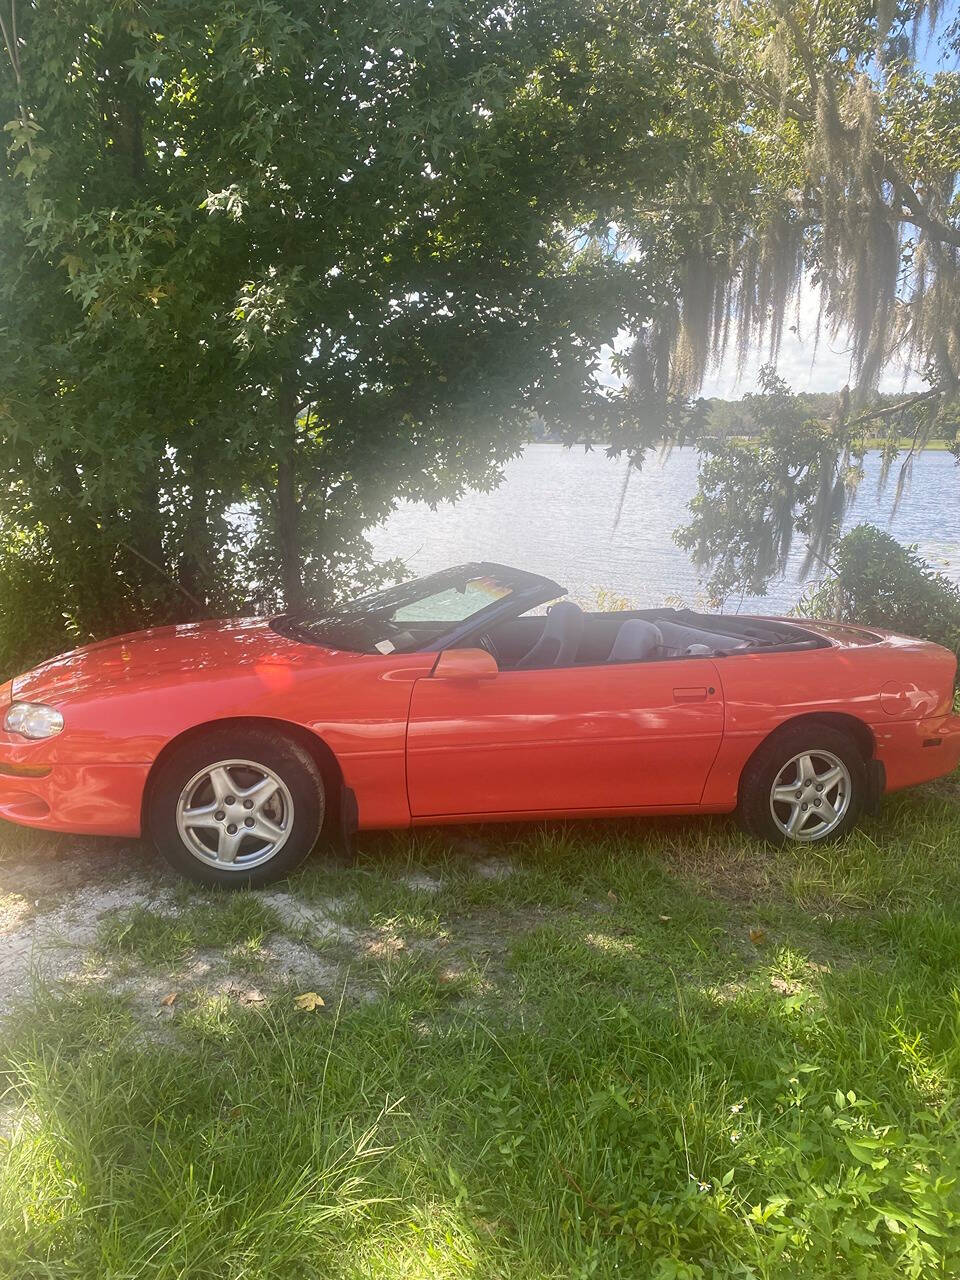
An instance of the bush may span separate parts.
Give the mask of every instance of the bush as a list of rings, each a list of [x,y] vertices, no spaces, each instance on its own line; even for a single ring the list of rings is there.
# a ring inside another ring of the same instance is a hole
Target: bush
[[[838,542],[832,563],[836,576],[826,581],[801,602],[798,612],[810,617],[817,616],[877,626],[934,641],[951,649],[960,656],[960,590],[919,556],[915,546],[905,547],[888,534],[872,525],[862,524],[852,529]]]
[[[78,538],[72,548],[52,545],[43,526],[38,521],[32,528],[12,527],[0,517],[0,682],[53,655],[100,638],[173,619],[170,599],[174,590],[161,580],[157,589],[145,574],[139,580],[129,573],[119,573],[109,551],[91,539]],[[133,564],[135,574],[140,564]]]
[[[68,615],[68,607],[54,568],[37,539],[27,536],[11,536],[7,534],[0,541],[0,680],[4,680],[33,665],[40,660],[81,643],[86,637],[77,634]]]

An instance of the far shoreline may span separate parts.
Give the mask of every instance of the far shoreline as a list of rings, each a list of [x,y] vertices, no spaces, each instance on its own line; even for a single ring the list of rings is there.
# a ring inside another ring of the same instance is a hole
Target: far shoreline
[[[900,437],[894,442],[882,437],[872,436],[858,442],[866,452],[882,451],[894,443],[898,452],[950,452],[953,447],[960,447],[960,440],[956,443],[942,439],[932,439],[923,443],[915,443],[912,437]],[[661,441],[652,443],[648,447],[653,450],[670,450],[697,447],[708,440],[714,444],[748,444],[759,437],[742,435],[704,437],[703,441],[691,440],[680,444],[674,441]],[[552,444],[570,448],[580,447],[586,450],[608,447],[599,441],[566,441],[555,437],[541,436],[528,438],[523,444],[523,448],[539,444]]]

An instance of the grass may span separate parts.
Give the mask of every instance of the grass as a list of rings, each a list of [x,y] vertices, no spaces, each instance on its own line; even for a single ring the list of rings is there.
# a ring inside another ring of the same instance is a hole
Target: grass
[[[921,446],[919,451],[929,451],[944,452],[950,450],[953,442],[943,439],[930,439]],[[868,449],[881,449],[888,446],[890,442],[885,436],[867,436],[862,442],[864,447]],[[915,446],[913,435],[905,435],[897,438],[896,447],[901,450],[907,450]]]
[[[857,443],[867,450],[880,450],[890,446],[891,441],[887,436],[867,435],[858,439]],[[937,438],[928,440],[917,449],[918,452],[945,452],[951,450],[954,446],[954,442],[949,440]],[[894,443],[896,448],[901,451],[907,451],[915,446],[914,436],[910,435],[902,435],[897,437]],[[757,437],[749,436],[733,436],[727,438],[742,443],[748,443]]]
[[[99,943],[103,949],[133,957],[139,965],[147,965],[185,958],[200,949],[220,948],[243,949],[254,955],[268,935],[280,927],[278,916],[254,894],[229,895],[212,906],[208,901],[192,901],[176,912],[164,913],[141,906],[113,913],[100,930]]]
[[[679,1280],[725,1277],[948,1277],[960,1269],[960,796],[954,780],[895,799],[839,850],[762,850],[723,821],[485,829],[366,840],[353,866],[312,865],[288,887],[304,914],[291,922],[268,896],[183,894],[170,909],[118,911],[100,927],[99,960],[124,975],[164,975],[197,952],[221,952],[255,968],[265,998],[249,1004],[201,985],[183,992],[161,1022],[127,984],[37,989],[3,1029],[7,1138],[0,1143],[0,1274],[11,1277],[251,1280],[632,1277]],[[296,1008],[301,982],[270,972],[270,947],[279,936],[330,975],[318,1011]]]

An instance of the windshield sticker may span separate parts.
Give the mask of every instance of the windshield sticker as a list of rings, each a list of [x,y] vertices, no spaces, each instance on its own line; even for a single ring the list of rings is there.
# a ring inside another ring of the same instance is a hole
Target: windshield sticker
[[[383,639],[375,643],[375,647],[377,651],[384,655],[387,655],[394,652],[396,646],[388,639]]]

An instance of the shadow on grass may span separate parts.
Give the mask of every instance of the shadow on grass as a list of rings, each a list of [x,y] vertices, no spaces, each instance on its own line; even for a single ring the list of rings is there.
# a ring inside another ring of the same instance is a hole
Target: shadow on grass
[[[947,1274],[960,1259],[957,1231],[957,934],[914,921],[925,960],[906,953],[882,971],[865,962],[836,972],[812,965],[802,953],[762,947],[752,966],[685,957],[683,942],[609,950],[589,936],[547,925],[512,946],[506,979],[493,985],[481,1005],[444,990],[429,965],[410,958],[377,1003],[305,1014],[280,997],[255,1010],[212,999],[183,1012],[173,1045],[153,1043],[121,1007],[100,995],[48,1000],[10,1028],[5,1070],[21,1109],[0,1180],[0,1263],[32,1261],[59,1274],[250,1275],[383,1276],[688,1274],[781,1276]],[[648,962],[658,950],[662,981]]]

